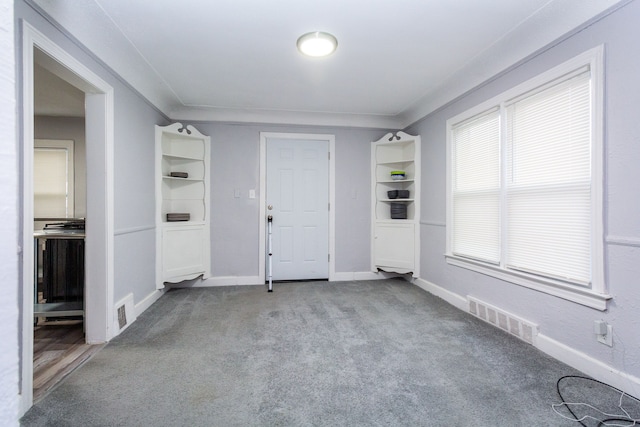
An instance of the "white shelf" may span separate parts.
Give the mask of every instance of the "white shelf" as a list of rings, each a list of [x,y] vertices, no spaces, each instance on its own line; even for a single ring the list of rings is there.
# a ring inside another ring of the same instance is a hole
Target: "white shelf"
[[[156,287],[162,290],[165,282],[174,283],[200,276],[207,278],[210,274],[210,246],[209,191],[210,137],[202,134],[193,127],[176,123],[165,127],[156,126],[156,240],[157,244],[156,269]],[[189,213],[190,221],[167,221],[166,217],[168,213]],[[183,172],[188,174],[187,178],[169,176],[173,172]]]
[[[196,157],[185,155],[165,154],[162,155],[165,159],[170,160],[182,160],[199,161],[203,161],[202,157]]]
[[[198,225],[204,225],[207,224],[203,221],[195,221],[191,220],[187,221],[168,221],[164,220],[162,224],[163,227],[172,226],[191,225],[195,226]]]
[[[398,184],[414,182],[415,181],[414,179],[410,179],[398,180],[388,179],[390,180],[377,180],[376,183],[380,183],[389,184],[389,183],[394,184]]]
[[[197,178],[191,178],[189,177],[185,178],[169,176],[163,176],[162,178],[167,180],[184,181],[190,181],[201,182],[204,180]]]
[[[56,303],[34,304],[34,317],[59,317],[80,316],[84,316],[83,302],[60,302]]]
[[[396,135],[389,133],[379,140],[372,143],[372,226],[371,266],[374,273],[380,270],[402,274],[411,273],[415,277],[419,277],[419,261],[420,243],[419,235],[420,201],[420,150],[421,140],[420,136],[412,136],[399,131]],[[407,219],[391,219],[391,208],[394,203],[406,205]],[[389,198],[387,192],[393,190],[409,190],[409,198]],[[407,178],[400,180],[395,180],[390,177],[391,171],[404,170]]]
[[[398,159],[400,160],[382,161],[378,161],[377,164],[380,165],[392,165],[409,163],[413,163],[415,161],[412,159]]]

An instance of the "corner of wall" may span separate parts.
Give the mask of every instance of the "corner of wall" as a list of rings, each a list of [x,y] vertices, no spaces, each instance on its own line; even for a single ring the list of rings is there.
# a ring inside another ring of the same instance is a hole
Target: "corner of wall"
[[[611,385],[633,396],[640,396],[640,378],[634,376],[616,369],[609,365],[573,348],[542,334],[535,332],[535,336],[530,340],[523,340],[546,354],[598,380]],[[470,312],[470,302],[473,298],[468,299],[423,279],[419,278],[413,281],[417,286],[434,295],[441,298],[455,307],[478,317],[482,317]],[[500,329],[499,322],[490,322],[486,319],[482,319]],[[516,319],[520,320],[514,315]]]

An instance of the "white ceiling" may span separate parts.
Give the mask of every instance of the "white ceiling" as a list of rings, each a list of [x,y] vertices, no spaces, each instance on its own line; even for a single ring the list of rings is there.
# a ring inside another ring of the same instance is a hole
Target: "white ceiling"
[[[621,0],[271,0],[180,0],[32,0],[162,111],[172,119],[241,121],[402,128],[540,49]],[[330,32],[338,38],[338,49],[332,56],[322,59],[304,57],[296,51],[296,39],[304,33],[317,30]]]
[[[65,81],[39,64],[36,59],[34,66],[34,115],[72,117],[82,117],[85,115],[84,106],[84,93],[75,87]]]

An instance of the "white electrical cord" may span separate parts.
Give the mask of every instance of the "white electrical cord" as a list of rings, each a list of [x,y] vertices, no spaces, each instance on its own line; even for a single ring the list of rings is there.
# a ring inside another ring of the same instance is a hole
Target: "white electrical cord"
[[[571,421],[580,422],[587,420],[593,420],[598,422],[597,426],[624,427],[629,427],[638,425],[640,423],[640,419],[633,419],[625,409],[620,404],[619,408],[623,411],[625,415],[607,413],[589,404],[576,402],[564,402],[551,405],[554,412],[563,418]],[[575,418],[569,417],[561,413],[556,409],[559,407],[565,406],[569,407],[569,405],[580,407],[585,407],[602,414],[602,418],[598,418],[588,415],[583,416],[580,418]],[[607,419],[612,418],[618,419],[625,418],[629,419],[624,424],[602,421],[603,419]],[[621,403],[623,395],[621,396],[620,401]]]
[[[626,397],[640,404],[640,400],[614,387],[600,381],[591,378],[573,375],[569,375],[559,379],[557,383],[557,390],[563,403],[551,405],[554,412],[563,418],[572,421],[578,422],[583,426],[587,427],[582,421],[591,420],[597,422],[596,426],[617,427],[630,427],[640,425],[640,419],[632,417],[628,411],[623,406],[623,399]],[[620,394],[617,407],[621,410],[623,414],[611,414],[601,410],[592,405],[581,402],[566,402],[560,390],[560,381],[569,378],[586,380],[603,385]],[[590,415],[578,416],[572,408],[586,408],[602,415],[601,419]],[[573,417],[572,418],[559,412],[559,407],[566,407]]]

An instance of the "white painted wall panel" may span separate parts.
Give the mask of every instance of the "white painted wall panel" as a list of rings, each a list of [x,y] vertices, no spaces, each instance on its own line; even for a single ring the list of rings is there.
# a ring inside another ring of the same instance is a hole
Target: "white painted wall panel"
[[[2,283],[2,298],[0,298],[0,341],[3,349],[0,353],[0,425],[7,426],[18,425],[19,396],[18,323],[19,314],[18,309],[19,298],[18,277],[18,231],[16,226],[19,222],[17,209],[18,191],[18,168],[16,124],[15,73],[14,45],[13,2],[3,0],[0,5],[0,192],[3,196],[3,202],[0,206],[0,233],[3,243],[0,247],[0,283]]]

